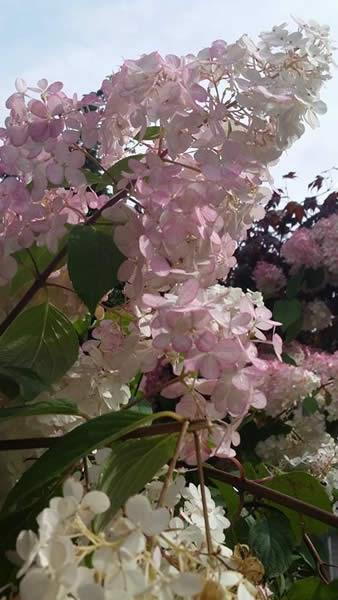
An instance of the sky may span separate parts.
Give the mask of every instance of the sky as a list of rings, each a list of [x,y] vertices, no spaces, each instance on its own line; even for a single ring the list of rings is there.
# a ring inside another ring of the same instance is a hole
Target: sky
[[[44,77],[51,81],[60,80],[64,82],[66,92],[79,94],[98,89],[104,76],[117,69],[125,58],[137,58],[140,54],[157,50],[162,54],[174,53],[179,55],[197,51],[219,38],[232,43],[244,33],[255,39],[259,33],[283,22],[293,23],[292,16],[315,20],[330,25],[333,39],[338,42],[338,0],[241,0],[57,0],[0,0],[1,15],[0,28],[0,49],[2,59],[0,65],[0,123],[6,116],[5,101],[14,90],[15,77],[21,77],[31,84]],[[328,82],[322,96],[328,107],[328,113],[320,117],[321,125],[319,129],[309,130],[288,152],[273,169],[276,187],[283,184],[282,175],[290,171],[297,171],[297,179],[287,182],[293,200],[300,200],[306,191],[306,186],[317,173],[338,165],[338,68],[334,71],[332,80]],[[338,186],[338,172],[333,171],[335,179]]]

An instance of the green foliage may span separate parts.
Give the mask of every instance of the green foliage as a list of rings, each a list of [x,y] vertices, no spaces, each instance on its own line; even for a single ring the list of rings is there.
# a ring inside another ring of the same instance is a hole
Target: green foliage
[[[108,173],[101,173],[89,170],[90,169],[83,169],[84,174],[85,174],[88,185],[94,188],[96,192],[100,192],[114,183]]]
[[[243,465],[244,472],[247,479],[253,479],[255,480],[270,476],[270,473],[266,466],[262,463],[261,462],[253,464],[249,462],[244,462]]]
[[[238,512],[240,505],[240,500],[239,495],[231,485],[212,479],[211,478],[212,483],[217,489],[219,491],[222,502],[227,513],[227,517],[231,520],[235,517]]]
[[[325,270],[323,267],[321,267],[317,269],[310,268],[306,269],[305,274],[305,280],[306,288],[311,290],[312,289],[316,289],[321,287],[325,282],[326,277]]]
[[[105,492],[109,497],[111,502],[110,509],[96,518],[96,526],[98,530],[105,526],[130,496],[140,492],[165,463],[170,460],[174,453],[177,440],[177,434],[157,436],[150,438],[137,439],[114,443],[112,447],[112,452],[104,468],[98,488]]]
[[[286,296],[288,299],[292,299],[296,297],[299,293],[301,290],[304,280],[304,270],[300,269],[296,274],[289,278],[286,289]]]
[[[22,367],[18,367],[7,365],[0,365],[0,393],[4,394],[9,399],[23,402],[32,400],[41,392],[46,389],[47,385],[35,372],[30,369]]]
[[[295,542],[291,528],[288,520],[281,512],[272,510],[260,515],[250,529],[249,538],[249,545],[251,549],[262,562],[269,577],[273,577],[285,573],[292,562],[293,558],[293,549]]]
[[[50,383],[61,377],[74,363],[78,355],[78,337],[71,323],[66,316],[51,304],[45,303],[32,307],[21,313],[12,323],[0,338],[0,360],[1,368],[7,369],[11,366],[30,369],[45,382]]]
[[[62,399],[53,399],[51,400],[43,400],[32,403],[27,403],[23,405],[17,405],[4,408],[0,408],[0,422],[16,417],[42,415],[52,414],[57,415],[80,415],[77,405],[70,400]]]
[[[129,161],[130,159],[137,160],[141,160],[146,155],[142,154],[135,154],[124,158],[119,161],[112,166],[107,172],[111,178],[113,183],[117,183],[123,177],[123,173],[130,173]]]
[[[299,320],[301,316],[301,304],[299,300],[295,299],[286,299],[284,300],[277,300],[274,305],[273,315],[274,319],[282,323],[282,330],[285,332],[290,326],[295,324]]]
[[[316,398],[312,395],[308,396],[303,400],[302,405],[302,414],[305,416],[309,416],[317,412],[319,407]]]
[[[160,137],[161,133],[161,127],[159,126],[151,126],[147,127],[142,137],[138,133],[135,137],[135,139],[139,141],[146,140],[154,140]]]
[[[287,594],[283,600],[337,600],[338,596],[338,581],[334,581],[328,585],[323,583],[318,577],[310,577],[296,582],[292,585]]]
[[[326,511],[331,512],[331,503],[325,490],[319,481],[314,477],[305,472],[297,471],[293,471],[275,477],[270,481],[263,482],[265,486],[317,507]],[[281,506],[274,503],[269,503],[279,509],[289,519],[291,527],[298,541],[302,538],[303,531],[318,534],[322,534],[327,532],[328,526],[317,520],[301,514],[292,510],[285,506]]]
[[[69,274],[75,290],[79,296],[88,307],[91,313],[95,312],[97,304],[104,295],[108,291],[118,284],[117,273],[118,269],[124,258],[114,243],[112,236],[97,230],[93,227],[84,225],[79,225],[72,228],[69,238],[68,251],[68,266]]]
[[[136,413],[126,410],[121,412],[110,413],[94,418],[76,428],[61,438],[55,447],[48,450],[28,469],[10,492],[3,507],[0,517],[17,510],[21,509],[26,505],[33,503],[39,496],[45,495],[47,488],[51,493],[73,466],[77,464],[81,459],[95,449],[100,447],[107,446],[121,437],[140,426],[147,424],[154,416],[143,417]]]
[[[16,252],[13,255],[18,264],[18,269],[11,282],[11,294],[16,294],[25,286],[29,285],[37,278],[37,271],[41,272],[46,268],[53,258],[53,254],[44,246],[36,246],[35,244],[28,249],[23,249]]]
[[[281,356],[282,356],[282,360],[287,364],[289,364],[293,366],[297,366],[297,364],[295,360],[288,354],[284,352],[283,352]]]
[[[0,549],[6,549],[15,547],[16,536],[23,529],[36,527],[36,517],[43,508],[47,506],[50,499],[60,491],[60,487],[63,481],[72,471],[82,458],[97,448],[109,445],[131,431],[152,421],[155,415],[145,416],[125,410],[114,413],[109,413],[93,419],[81,425],[61,438],[55,446],[44,453],[23,475],[9,493],[0,513],[0,528],[1,532]]]

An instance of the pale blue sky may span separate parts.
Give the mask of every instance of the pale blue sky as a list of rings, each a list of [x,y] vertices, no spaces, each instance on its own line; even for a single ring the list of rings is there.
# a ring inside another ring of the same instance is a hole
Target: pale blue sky
[[[313,19],[331,26],[333,38],[338,41],[338,0],[280,0],[277,5],[276,0],[152,0],[60,0],[52,2],[48,0],[0,0],[1,18],[0,50],[1,56],[0,120],[7,114],[3,109],[5,100],[13,90],[15,77],[19,76],[34,84],[40,77],[46,77],[49,81],[62,80],[68,92],[81,93],[97,89],[105,75],[117,68],[124,58],[135,58],[142,53],[156,49],[163,53],[184,54],[201,48],[220,38],[230,42],[247,33],[254,38],[260,31],[269,29],[274,25],[291,20],[291,15],[305,19]],[[323,96],[328,105],[328,113],[322,117],[320,129],[308,132],[288,153],[274,170],[277,185],[281,182],[280,176],[288,170],[297,170],[300,179],[290,184],[290,190],[299,195],[305,190],[305,184],[318,172],[338,164],[338,68],[332,80],[328,83]]]

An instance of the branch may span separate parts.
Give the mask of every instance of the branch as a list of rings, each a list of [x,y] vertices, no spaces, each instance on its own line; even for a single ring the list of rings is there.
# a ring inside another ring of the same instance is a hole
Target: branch
[[[65,436],[55,436],[53,437],[41,437],[16,439],[0,440],[0,451],[29,449],[46,448],[56,447]],[[143,427],[135,430],[121,437],[122,440],[137,438],[176,433],[180,433],[182,429],[182,423],[178,422],[169,422],[167,423],[158,423],[154,425]],[[189,424],[187,433],[192,433],[209,427],[205,420],[199,420]]]
[[[206,474],[215,479],[229,484],[240,492],[244,491],[248,492],[257,498],[264,498],[302,514],[315,519],[337,529],[338,529],[338,517],[333,514],[308,503],[299,500],[293,497],[269,488],[257,482],[222,471],[208,464],[204,464],[202,468],[206,470]],[[62,442],[63,436],[58,437],[17,439],[7,440],[0,440],[0,451],[40,448],[48,448],[55,447]],[[175,433],[180,433],[182,429],[182,422],[170,422],[166,423],[161,423],[137,429],[120,438],[125,440],[134,438],[149,437],[159,435]],[[209,428],[210,424],[203,420],[190,422],[187,433],[193,433],[200,430]]]
[[[65,245],[55,256],[44,270],[37,277],[31,286],[24,295],[9,313],[2,323],[0,325],[0,335],[2,335],[20,313],[24,309],[34,296],[45,284],[52,272],[56,270],[60,262],[67,255],[67,245]],[[100,208],[96,210],[92,215],[85,220],[84,224],[89,225],[94,224],[101,215],[103,211],[112,206],[125,197],[128,192],[128,188],[125,188],[110,198],[108,202]]]
[[[215,479],[229,484],[240,491],[246,491],[256,497],[264,498],[291,509],[299,513],[315,519],[335,528],[338,529],[338,517],[333,514],[319,508],[315,506],[264,486],[254,481],[239,477],[215,468],[210,465],[204,464],[204,467],[210,476]]]

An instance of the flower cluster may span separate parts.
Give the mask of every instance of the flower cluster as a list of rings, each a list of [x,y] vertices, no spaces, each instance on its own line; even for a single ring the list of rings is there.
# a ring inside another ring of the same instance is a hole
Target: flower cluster
[[[271,416],[280,418],[287,426],[287,434],[272,435],[257,444],[256,452],[266,462],[284,469],[300,469],[309,471],[324,482],[331,492],[338,484],[338,458],[336,441],[328,431],[327,424],[338,419],[338,385],[337,381],[338,367],[338,353],[331,354],[320,352],[304,346],[293,344],[286,349],[296,361],[298,366],[271,361],[267,374],[266,387],[267,403],[266,412]],[[306,411],[306,402],[311,399],[310,415]]]
[[[338,260],[337,250],[338,232],[338,215],[333,213],[330,217],[319,219],[311,229],[305,228],[301,228],[295,231],[292,235],[283,245],[281,253],[287,262],[296,270],[303,266],[315,268],[322,266],[326,269],[330,281],[335,285],[338,280],[338,272],[337,268]]]
[[[314,268],[320,267],[321,261],[321,254],[318,246],[313,238],[311,230],[304,228],[302,228],[295,231],[295,233],[282,245],[281,254],[294,270],[297,270],[303,266]]]
[[[315,126],[326,105],[319,98],[321,86],[330,76],[332,52],[327,28],[300,23],[297,32],[289,33],[284,25],[261,35],[257,46],[245,35],[232,45],[219,40],[195,55],[162,57],[156,51],[137,60],[126,60],[120,70],[103,81],[100,93],[87,95],[81,100],[66,95],[60,82],[49,84],[44,78],[33,87],[18,79],[15,93],[7,100],[9,115],[1,132],[0,171],[4,176],[0,186],[1,219],[0,230],[1,282],[6,283],[17,268],[12,253],[35,243],[54,251],[70,225],[81,223],[97,208],[112,225],[115,243],[126,258],[118,269],[132,322],[127,332],[118,331],[114,322],[105,319],[83,346],[79,361],[60,388],[73,393],[84,367],[89,369],[84,377],[87,389],[83,396],[99,413],[104,405],[115,406],[113,386],[127,383],[138,371],[150,373],[163,358],[172,365],[174,382],[161,391],[165,397],[178,398],[177,411],[192,418],[228,419],[228,423],[204,434],[204,458],[213,454],[233,455],[231,444],[238,444],[237,426],[251,407],[262,408],[266,401],[260,387],[265,364],[258,356],[257,344],[272,342],[279,357],[282,343],[278,335],[265,334],[277,324],[259,294],[218,286],[235,264],[234,251],[255,219],[262,217],[269,192],[264,183],[271,181],[268,168],[305,131],[305,123]],[[107,195],[97,194],[86,178],[85,162],[91,159],[112,186],[129,196],[113,206]],[[182,456],[193,462],[193,449],[186,443]],[[115,164],[121,158],[127,159],[116,179]],[[273,285],[280,287],[285,283],[273,273]],[[137,146],[143,154],[134,154]]]
[[[245,562],[223,544],[224,540],[223,529],[229,525],[222,508],[216,509],[207,490],[210,525],[215,532],[215,559],[209,559],[205,552],[204,518],[200,517],[201,507],[201,493],[192,483],[185,489],[183,476],[178,475],[178,480],[183,479],[183,488],[174,481],[175,495],[168,490],[169,503],[162,507],[153,507],[146,493],[130,497],[124,508],[98,534],[95,522],[110,508],[109,498],[102,492],[94,490],[85,493],[82,484],[76,479],[68,479],[63,486],[63,497],[54,497],[37,518],[38,532],[22,531],[18,537],[16,547],[17,556],[21,563],[18,575],[20,579],[20,596],[22,600],[72,597],[81,600],[94,599],[103,600],[115,596],[124,600],[142,599],[149,600],[157,598],[164,600],[187,598],[226,597],[230,600],[264,600],[263,589],[256,585],[261,582],[264,572],[258,560],[253,557],[247,557],[251,562],[255,561],[257,571],[252,570],[251,577],[244,576]],[[182,506],[182,495],[186,500]]]
[[[268,360],[262,389],[266,396],[267,400],[265,410],[272,418],[291,410],[306,397],[317,391],[321,385],[321,380],[319,375],[315,372],[303,366],[296,366],[275,360]]]
[[[300,406],[286,422],[290,429],[289,433],[285,435],[273,435],[258,443],[256,447],[256,453],[268,464],[276,466],[284,470],[299,470],[308,471],[327,485],[327,489],[331,494],[338,484],[338,454],[336,441],[326,430],[325,416],[317,411],[311,415],[305,416]]]
[[[320,331],[332,325],[333,316],[331,312],[326,303],[321,300],[317,299],[310,302],[305,303],[303,308],[302,323],[302,329],[305,331]]]
[[[183,427],[171,462],[136,496],[125,494],[117,512],[105,493],[94,488],[102,483],[102,465],[110,449],[83,449],[85,487],[76,476],[63,484],[63,496],[54,497],[37,517],[37,531],[22,531],[17,538],[16,555],[21,600],[42,599],[107,600],[114,596],[122,600],[165,600],[223,598],[230,600],[266,600],[271,594],[262,584],[265,569],[246,547],[228,548],[225,543],[230,520],[203,483],[201,462],[211,457],[233,458],[240,439],[239,429],[249,412],[264,409],[271,419],[285,412],[291,432],[281,441],[270,438],[255,450],[262,455],[277,450],[276,461],[291,464],[300,458],[314,470],[313,456],[305,455],[305,445],[312,444],[316,422],[321,424],[316,446],[321,455],[321,471],[334,487],[332,441],[325,428],[328,413],[335,415],[322,390],[335,394],[334,356],[332,368],[315,367],[313,354],[304,349],[299,367],[282,363],[282,341],[274,329],[280,324],[264,304],[262,293],[225,283],[236,262],[235,253],[255,220],[262,218],[269,197],[270,167],[304,132],[306,123],[315,128],[326,107],[320,98],[321,87],[330,76],[332,50],[327,27],[299,22],[297,31],[289,33],[284,24],[260,35],[257,46],[246,35],[231,45],[219,39],[196,55],[162,57],[157,51],[123,63],[121,68],[103,81],[99,91],[80,98],[65,94],[62,83],[41,79],[34,88],[18,78],[15,93],[7,100],[8,116],[0,133],[0,282],[7,300],[0,302],[3,313],[13,309],[2,328],[14,321],[16,294],[36,279],[21,302],[56,302],[75,325],[81,345],[76,363],[57,381],[47,378],[45,391],[33,401],[52,403],[68,397],[77,405],[74,415],[38,415],[22,420],[21,436],[28,436],[31,431],[57,435],[103,413],[120,410],[141,398],[171,402]],[[118,269],[99,279],[101,297],[87,298],[85,269],[78,282],[73,270],[74,232],[89,232],[94,241],[104,238],[125,256]],[[301,266],[316,268],[323,263],[333,278],[336,222],[326,222],[297,232],[284,244],[283,256],[295,272]],[[277,266],[260,261],[254,272],[255,285],[272,298],[286,287],[286,279]],[[15,480],[33,454],[19,453],[4,468],[6,482]],[[303,418],[299,401],[318,391],[320,413]],[[306,326],[316,330],[331,317],[309,304]],[[42,248],[54,258],[41,272],[33,254]],[[195,474],[176,470],[177,460],[198,467],[200,485],[194,486]],[[123,306],[115,307],[112,291],[116,277],[123,288]],[[21,270],[22,249],[32,259],[28,278]],[[47,322],[42,327],[51,330],[60,355],[63,349],[58,332]],[[13,420],[2,426],[2,437],[9,437]],[[76,337],[71,324],[63,314],[65,326]],[[41,343],[30,366],[39,362]]]
[[[258,261],[252,275],[256,285],[257,289],[263,293],[265,298],[277,296],[286,285],[286,278],[281,268],[271,263],[264,261]]]

